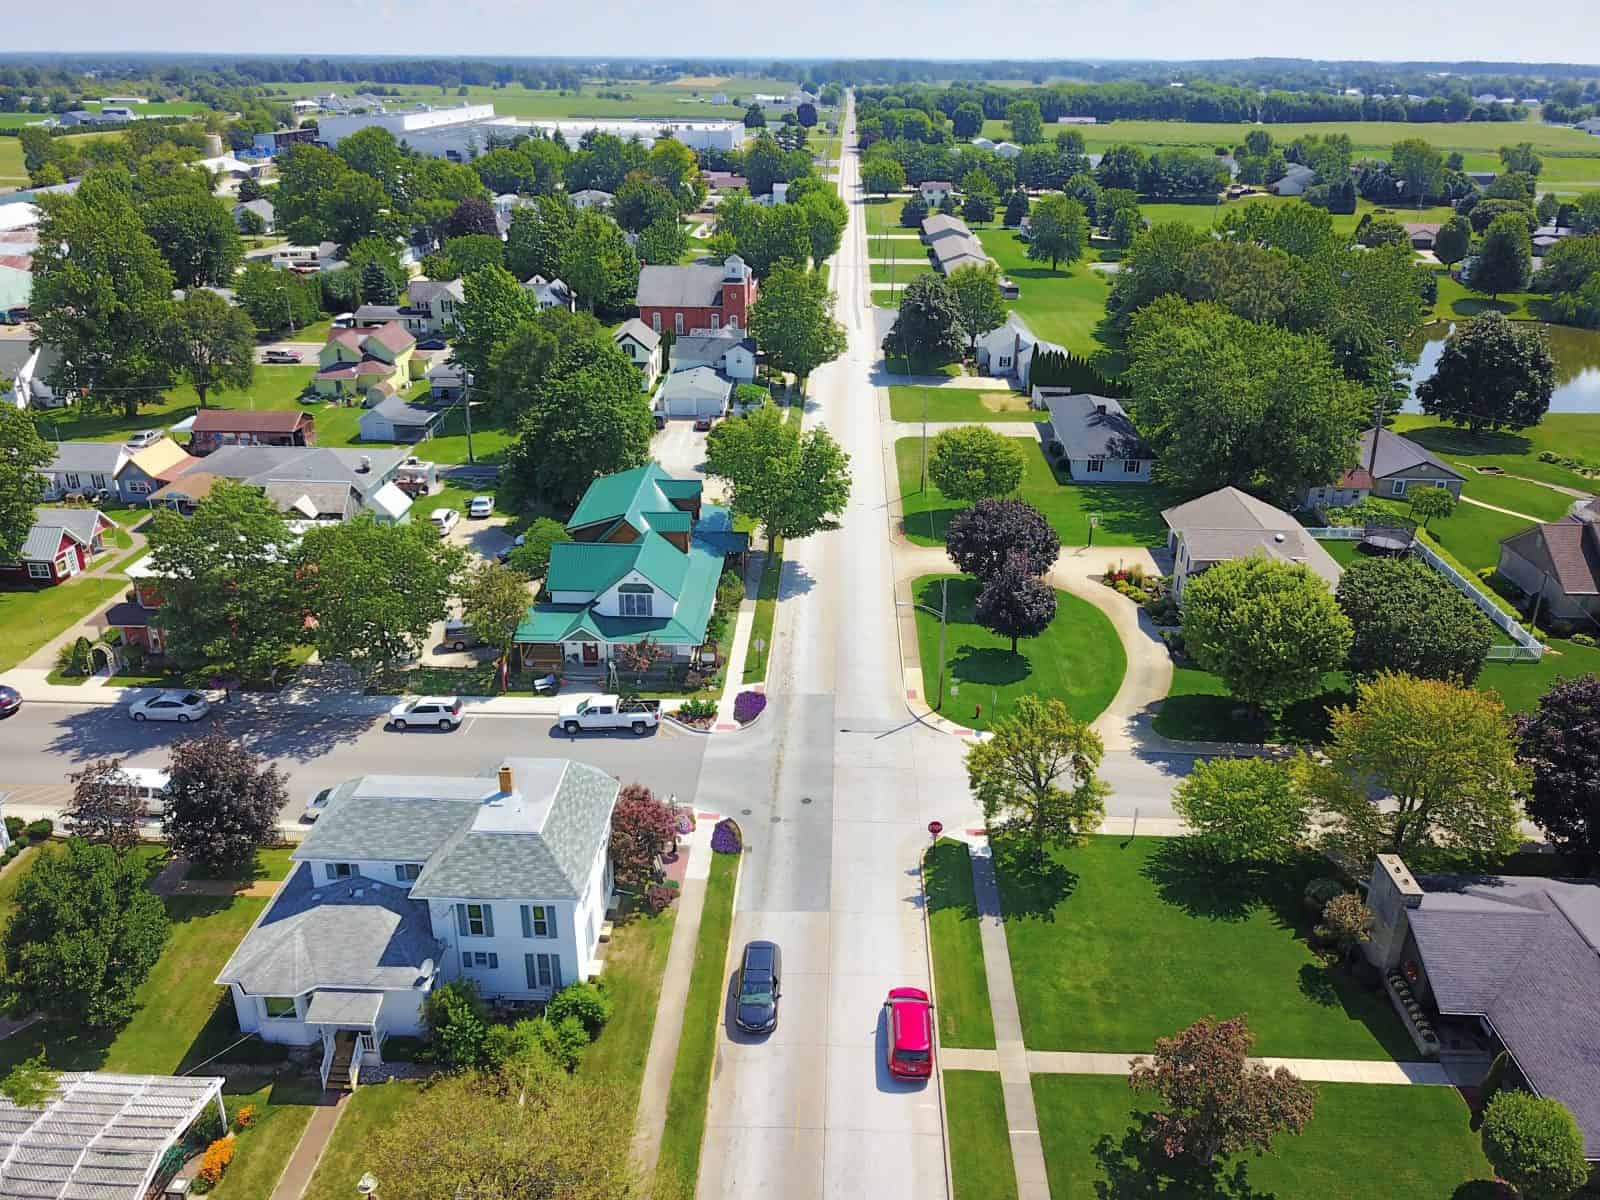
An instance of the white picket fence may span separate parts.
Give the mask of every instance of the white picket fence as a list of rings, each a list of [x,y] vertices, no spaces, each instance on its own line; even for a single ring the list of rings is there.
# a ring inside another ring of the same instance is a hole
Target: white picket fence
[[[1539,661],[1546,649],[1539,639],[1496,605],[1483,591],[1478,582],[1465,576],[1419,538],[1412,542],[1413,551],[1446,579],[1515,644],[1508,646],[1504,645],[1492,646],[1486,655],[1487,661]],[[1309,527],[1306,532],[1320,540],[1362,540],[1367,532],[1360,526]]]

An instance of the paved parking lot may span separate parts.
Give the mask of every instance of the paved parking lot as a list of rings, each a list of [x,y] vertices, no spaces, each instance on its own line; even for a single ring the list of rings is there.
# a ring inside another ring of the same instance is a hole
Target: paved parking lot
[[[706,432],[695,432],[692,420],[669,420],[664,428],[656,432],[651,443],[652,457],[670,474],[677,477],[703,478],[705,469]]]

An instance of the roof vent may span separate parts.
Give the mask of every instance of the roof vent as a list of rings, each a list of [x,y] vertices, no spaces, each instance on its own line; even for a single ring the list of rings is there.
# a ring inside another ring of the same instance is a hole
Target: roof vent
[[[1096,402],[1094,406],[1095,412],[1103,416],[1108,412],[1106,404],[1103,402]]]
[[[370,456],[366,455],[361,455],[358,471],[362,473],[370,472],[372,464]]]
[[[499,790],[503,793],[510,794],[514,787],[512,768],[508,765],[501,765],[498,771]]]
[[[1277,543],[1284,543],[1286,540],[1285,533],[1279,532],[1274,534],[1274,541]]]

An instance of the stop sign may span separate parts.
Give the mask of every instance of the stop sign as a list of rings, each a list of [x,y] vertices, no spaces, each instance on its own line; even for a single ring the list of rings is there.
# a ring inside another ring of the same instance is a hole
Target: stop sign
[[[943,830],[943,825],[939,820],[934,820],[929,822],[928,829],[931,837],[938,838],[941,834]]]

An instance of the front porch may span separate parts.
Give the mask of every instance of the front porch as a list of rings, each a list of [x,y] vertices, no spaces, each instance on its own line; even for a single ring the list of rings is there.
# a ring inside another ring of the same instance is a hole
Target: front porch
[[[325,1090],[352,1091],[358,1086],[361,1069],[383,1064],[382,1046],[389,1034],[381,1019],[383,993],[327,989],[312,992],[306,1007],[305,1024],[315,1032],[323,1048],[319,1075]]]

